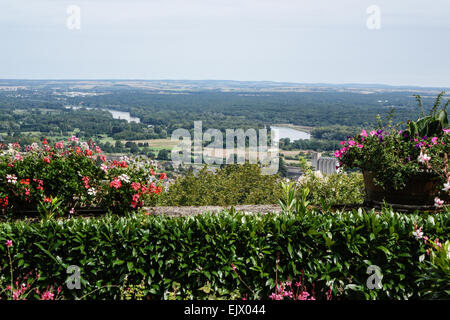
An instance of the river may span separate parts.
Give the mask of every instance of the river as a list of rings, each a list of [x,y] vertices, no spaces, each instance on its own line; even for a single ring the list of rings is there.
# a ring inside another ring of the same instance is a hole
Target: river
[[[291,142],[293,141],[300,140],[304,140],[304,139],[308,140],[312,137],[309,133],[287,127],[271,126],[270,128],[278,132],[278,135],[280,139],[287,138],[289,138]]]

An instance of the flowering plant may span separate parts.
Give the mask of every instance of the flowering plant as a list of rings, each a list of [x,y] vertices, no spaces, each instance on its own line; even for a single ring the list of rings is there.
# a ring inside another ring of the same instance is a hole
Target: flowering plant
[[[28,146],[21,146],[17,143],[11,144],[0,150],[0,212],[8,210],[13,211],[33,210],[47,208],[50,204],[49,199],[59,199],[61,203],[59,207],[64,208],[72,214],[79,208],[99,207],[116,212],[135,209],[142,207],[144,199],[150,199],[152,195],[162,193],[161,179],[151,178],[155,176],[153,163],[146,161],[138,161],[126,158],[108,161],[100,148],[93,141],[81,142],[74,136],[65,141],[60,141],[51,146],[46,139],[40,144],[34,143]],[[161,173],[160,178],[166,177]]]
[[[343,147],[335,152],[335,156],[339,159],[339,167],[351,169],[358,168],[363,171],[372,173],[376,184],[384,188],[402,189],[412,177],[426,176],[441,181],[441,191],[448,193],[450,188],[450,173],[448,169],[449,161],[448,156],[450,152],[450,129],[445,128],[448,124],[446,109],[448,102],[438,111],[442,94],[437,98],[429,116],[421,118],[415,122],[408,122],[407,128],[399,131],[398,127],[390,126],[369,131],[364,130],[359,134],[340,143]],[[443,204],[438,197],[435,202],[439,206]]]
[[[419,262],[427,264],[428,272],[424,272],[417,282],[424,286],[423,295],[424,297],[434,299],[444,299],[448,298],[450,291],[450,241],[441,242],[438,237],[433,240],[431,238],[424,234],[423,227],[418,227],[417,223],[414,224],[414,230],[412,233],[416,240],[423,240],[423,244],[427,249],[425,250],[426,254],[422,254],[419,258]],[[425,259],[428,255],[429,260]]]

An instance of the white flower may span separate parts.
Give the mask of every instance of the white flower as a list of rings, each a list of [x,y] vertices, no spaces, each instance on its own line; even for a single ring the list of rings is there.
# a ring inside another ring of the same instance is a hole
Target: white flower
[[[83,141],[80,145],[80,147],[84,150],[88,150],[90,149],[88,143],[84,142]]]
[[[434,205],[435,206],[438,208],[441,208],[443,205],[444,203],[445,202],[437,197],[435,197],[434,202],[435,202]]]
[[[17,177],[14,175],[7,175],[6,178],[8,183],[16,184],[17,180]]]
[[[108,169],[106,165],[105,164],[101,164],[100,169],[101,167],[101,171],[102,170],[106,173],[107,173],[107,169]]]
[[[425,153],[425,154],[421,152],[418,158],[418,161],[421,163],[426,163],[432,158],[430,157]]]
[[[449,191],[450,189],[450,182],[445,183],[443,186],[445,187],[441,190],[445,191]]]
[[[90,188],[89,190],[88,188],[88,194],[92,196],[95,196],[97,192],[94,188]]]
[[[419,227],[421,228],[415,230],[412,234],[414,235],[417,240],[421,239],[423,236],[422,227]]]
[[[130,177],[128,175],[124,174],[121,175],[117,178],[123,182],[128,183],[130,183]]]

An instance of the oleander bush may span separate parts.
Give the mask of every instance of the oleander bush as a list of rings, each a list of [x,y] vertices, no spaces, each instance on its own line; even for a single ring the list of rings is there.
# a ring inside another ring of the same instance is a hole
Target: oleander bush
[[[22,277],[32,271],[41,275],[35,284],[42,288],[62,286],[61,295],[67,299],[78,298],[90,292],[89,299],[119,299],[121,293],[117,288],[104,286],[121,286],[126,281],[131,285],[144,284],[143,295],[150,299],[181,298],[207,298],[205,288],[224,297],[248,296],[249,299],[268,299],[275,287],[276,260],[279,256],[277,281],[294,281],[304,273],[308,288],[312,288],[317,299],[324,299],[331,292],[333,299],[415,299],[427,297],[426,293],[428,288],[444,293],[439,298],[449,298],[446,288],[447,282],[423,281],[423,275],[430,270],[431,259],[428,245],[417,234],[418,227],[431,239],[447,239],[450,231],[450,211],[410,214],[395,213],[386,208],[380,213],[360,210],[332,213],[307,210],[302,214],[283,214],[250,215],[231,211],[214,214],[206,213],[198,216],[173,218],[149,215],[140,212],[124,217],[109,215],[101,218],[46,220],[35,224],[22,221],[0,223],[0,292],[11,282],[9,252],[13,266],[13,278]],[[81,290],[69,290],[64,283],[68,275],[66,271],[71,264],[81,267]],[[382,273],[382,289],[368,289],[366,282],[369,276],[366,271],[370,265],[377,265]]]

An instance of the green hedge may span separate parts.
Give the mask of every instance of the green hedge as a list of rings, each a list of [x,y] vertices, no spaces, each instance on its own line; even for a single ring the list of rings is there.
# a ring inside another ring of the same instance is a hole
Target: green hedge
[[[322,298],[330,285],[335,298],[396,298],[419,298],[427,283],[416,281],[427,271],[428,265],[419,261],[419,257],[425,253],[426,245],[412,236],[415,220],[429,238],[445,240],[449,233],[449,212],[417,215],[398,214],[387,210],[382,214],[360,211],[333,213],[309,212],[303,216],[286,214],[246,215],[242,213],[224,212],[216,215],[206,214],[193,217],[175,218],[137,214],[127,217],[108,216],[100,218],[60,220],[37,223],[15,222],[0,224],[0,266],[1,286],[9,282],[9,261],[4,243],[11,238],[13,245],[10,249],[14,260],[14,276],[36,269],[40,272],[39,287],[63,285],[63,293],[66,298],[78,297],[106,284],[121,284],[127,275],[127,284],[140,284],[143,278],[150,299],[163,299],[177,281],[180,285],[179,294],[183,297],[205,298],[205,294],[199,289],[209,282],[213,292],[225,297],[235,290],[252,298],[267,299],[274,287],[276,256],[279,251],[279,280],[298,279],[303,269],[307,283],[315,282],[316,297]],[[83,282],[81,290],[68,290],[64,284],[68,265],[80,265]],[[366,286],[368,265],[379,265],[384,276],[382,290],[369,290]],[[118,298],[119,292],[116,287],[93,292],[88,298]],[[255,293],[254,295],[234,274],[231,264],[236,265],[239,275]]]

